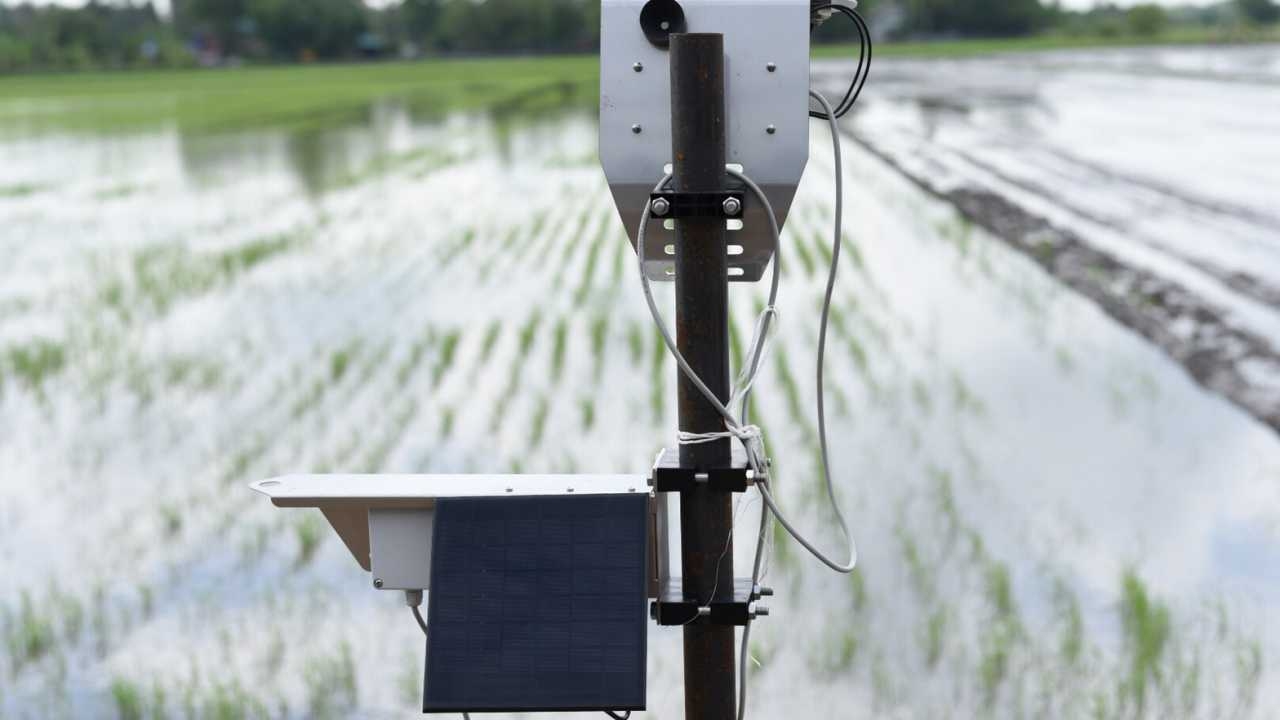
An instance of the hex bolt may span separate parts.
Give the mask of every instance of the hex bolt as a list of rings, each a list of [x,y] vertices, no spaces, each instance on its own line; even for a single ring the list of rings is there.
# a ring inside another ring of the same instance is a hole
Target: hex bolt
[[[384,587],[384,581],[380,578],[374,578],[373,584],[375,588],[380,589]]]
[[[752,612],[753,616],[758,617],[764,617],[769,616],[770,612],[768,607],[761,605],[757,605]]]
[[[639,73],[643,72],[644,68],[643,63],[639,62],[635,62],[633,66],[634,72]]]
[[[702,606],[697,608],[697,617],[709,617],[711,614],[711,610],[710,606]]]
[[[670,204],[668,200],[664,198],[657,198],[652,203],[652,210],[653,214],[659,217],[664,217],[670,212]]]
[[[774,589],[766,586],[762,586],[759,590],[760,596],[765,597],[769,597],[774,595]]]
[[[771,135],[776,134],[777,130],[776,126],[771,124],[766,128],[766,132]]]
[[[696,473],[694,477],[695,481],[700,484],[709,482],[709,474],[705,473]]]
[[[638,134],[642,133],[643,129],[640,124],[633,124],[632,131],[634,134]]]
[[[773,73],[777,71],[777,66],[775,62],[770,62],[766,65],[768,72]]]
[[[734,197],[729,197],[723,201],[723,209],[727,216],[736,216],[742,211],[742,205],[741,201]]]

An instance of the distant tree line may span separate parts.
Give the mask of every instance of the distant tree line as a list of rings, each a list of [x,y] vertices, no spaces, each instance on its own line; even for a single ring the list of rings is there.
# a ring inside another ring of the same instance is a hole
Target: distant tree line
[[[0,5],[0,72],[175,66],[243,62],[281,62],[443,54],[589,52],[598,47],[600,0],[402,0],[374,10],[361,0],[172,0],[170,14],[160,15],[150,0],[90,0],[81,7],[41,4]],[[870,0],[864,9],[878,35],[902,39],[950,37],[1008,37],[1047,31],[1092,35],[1155,35],[1171,24],[1275,23],[1280,20],[1276,0],[1225,0],[1218,5],[1166,9],[1153,3],[1125,9],[1104,3],[1086,12],[1066,11],[1054,0]],[[833,22],[821,37],[825,40],[848,40],[849,27]]]

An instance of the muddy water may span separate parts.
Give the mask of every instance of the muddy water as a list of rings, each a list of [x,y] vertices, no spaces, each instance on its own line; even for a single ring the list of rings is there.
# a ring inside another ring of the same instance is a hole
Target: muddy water
[[[422,641],[398,597],[376,593],[317,515],[271,509],[244,489],[249,480],[291,470],[642,472],[674,428],[674,372],[648,326],[630,252],[594,160],[595,126],[588,112],[524,118],[480,113],[424,118],[386,101],[360,123],[302,136],[273,130],[195,139],[175,130],[123,136],[12,133],[0,146],[5,190],[0,191],[0,577],[0,716],[96,716],[136,708],[163,716],[412,717],[419,697]],[[860,543],[863,567],[853,579],[831,575],[778,535],[769,562],[773,613],[753,637],[752,717],[1265,717],[1280,697],[1274,659],[1280,648],[1280,442],[1270,428],[1188,374],[1183,365],[918,181],[916,163],[947,190],[972,184],[1027,205],[1035,183],[1054,187],[1029,208],[1112,252],[1129,242],[1190,285],[1192,250],[1269,283],[1276,275],[1267,194],[1206,160],[1202,173],[1158,169],[1167,159],[1137,141],[1174,134],[1160,105],[1130,100],[1134,138],[1081,130],[1073,112],[1108,118],[1110,82],[1141,93],[1152,67],[1222,101],[1266,103],[1267,62],[1247,51],[1070,55],[933,65],[888,65],[849,131],[866,144],[850,149],[847,233],[855,248],[841,269],[828,383],[836,473]],[[785,236],[781,334],[756,400],[777,466],[780,498],[822,542],[836,543],[816,480],[812,362],[832,204],[828,138],[815,127],[811,165]],[[679,633],[652,629],[649,718],[680,716]],[[1256,109],[1238,122],[1203,123],[1197,135],[1222,148],[1271,118]],[[1264,338],[1273,317],[1224,285],[1213,298]],[[748,337],[761,288],[734,288],[735,336]],[[986,88],[963,107],[938,85],[946,75]],[[1036,181],[999,185],[960,153]],[[748,495],[736,518],[753,528],[759,503]],[[1052,138],[1096,134],[1095,149]],[[1128,225],[1096,223],[1104,208]]]

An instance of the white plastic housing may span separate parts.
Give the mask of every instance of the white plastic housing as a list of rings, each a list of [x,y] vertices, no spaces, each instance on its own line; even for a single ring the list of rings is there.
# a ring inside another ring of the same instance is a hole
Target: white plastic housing
[[[711,32],[724,34],[726,79],[727,163],[737,165],[765,191],[781,224],[785,221],[809,157],[809,93],[810,0],[680,0],[690,32]],[[600,123],[600,158],[615,201],[634,247],[640,215],[652,190],[671,161],[670,80],[667,50],[649,43],[638,20],[646,0],[602,0]],[[742,230],[729,233],[731,281],[755,281],[762,277],[775,249],[767,219],[758,202],[748,194]],[[661,221],[652,221],[646,241],[646,273],[652,280],[673,280],[675,266],[667,250],[676,238]]]

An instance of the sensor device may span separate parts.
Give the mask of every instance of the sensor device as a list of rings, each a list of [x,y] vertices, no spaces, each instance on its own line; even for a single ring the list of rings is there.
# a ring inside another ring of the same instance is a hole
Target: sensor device
[[[602,14],[599,154],[615,203],[634,248],[637,240],[637,222],[657,181],[667,173],[672,163],[671,88],[668,46],[670,32],[716,32],[724,35],[727,163],[751,177],[766,193],[780,226],[784,224],[809,157],[810,1],[804,0],[602,0]],[[776,249],[766,211],[747,193],[744,208],[738,218],[728,221],[729,280],[752,283],[762,277]],[[652,222],[646,244],[645,273],[652,281],[672,281],[675,273],[673,221]]]

